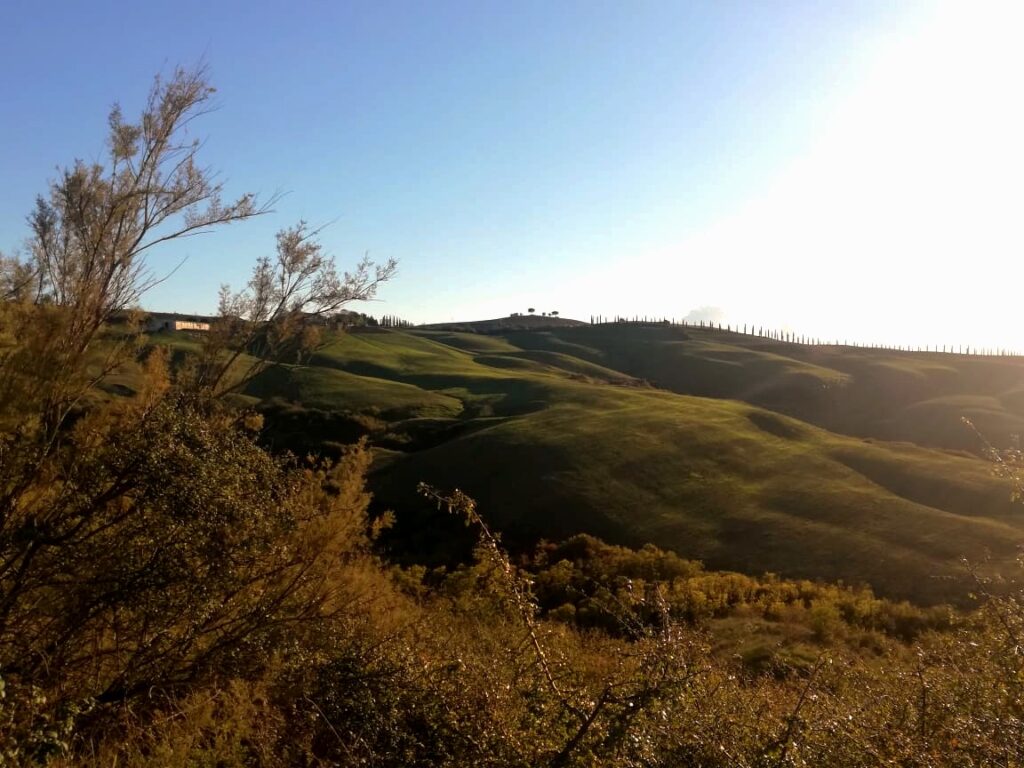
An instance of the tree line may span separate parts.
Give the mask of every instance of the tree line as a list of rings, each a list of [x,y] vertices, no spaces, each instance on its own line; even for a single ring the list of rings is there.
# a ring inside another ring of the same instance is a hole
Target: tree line
[[[835,339],[831,340],[801,334],[788,330],[779,330],[751,324],[735,325],[702,320],[691,321],[662,317],[661,318],[635,315],[633,317],[592,315],[590,319],[590,325],[616,325],[667,326],[733,333],[787,343],[811,346],[841,346],[872,350],[931,353],[997,357],[1021,357],[1021,352],[1002,347],[980,347],[976,345],[894,345]]]

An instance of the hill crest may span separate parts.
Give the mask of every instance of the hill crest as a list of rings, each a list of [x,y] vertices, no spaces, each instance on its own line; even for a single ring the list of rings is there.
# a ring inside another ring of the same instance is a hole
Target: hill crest
[[[555,317],[548,315],[511,315],[507,317],[473,321],[463,321],[429,324],[418,326],[421,330],[438,330],[473,333],[492,333],[521,330],[543,330],[584,326],[589,324],[582,321],[568,318]]]

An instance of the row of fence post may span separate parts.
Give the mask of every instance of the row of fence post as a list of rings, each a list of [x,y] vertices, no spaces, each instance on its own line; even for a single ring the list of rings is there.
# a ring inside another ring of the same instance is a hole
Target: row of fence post
[[[629,325],[668,326],[741,334],[785,343],[809,346],[840,346],[883,351],[911,352],[1000,357],[1020,357],[1021,352],[1001,347],[981,347],[974,345],[889,345],[836,339],[830,340],[798,334],[791,331],[771,329],[750,324],[736,325],[701,320],[695,321],[679,320],[672,318],[641,316],[630,317],[593,315],[590,321],[591,325]]]

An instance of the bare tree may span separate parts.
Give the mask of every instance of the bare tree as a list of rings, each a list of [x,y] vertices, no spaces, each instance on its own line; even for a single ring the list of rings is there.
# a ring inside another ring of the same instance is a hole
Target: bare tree
[[[208,111],[213,90],[202,67],[190,70],[178,68],[167,78],[156,77],[138,121],[128,122],[117,105],[110,111],[107,166],[77,162],[61,171],[46,197],[40,197],[28,219],[31,230],[28,259],[6,259],[0,267],[0,285],[5,299],[0,305],[0,422],[3,426],[0,459],[0,573],[27,568],[35,546],[20,545],[17,521],[30,512],[23,495],[38,481],[68,435],[66,425],[101,380],[132,359],[139,343],[137,333],[111,334],[104,330],[109,319],[136,304],[140,296],[157,282],[145,267],[145,253],[159,244],[208,231],[220,225],[250,218],[269,210],[250,193],[225,204],[215,173],[197,162],[201,143],[186,136],[193,120]],[[95,343],[104,334],[104,344]]]
[[[188,137],[188,126],[198,117],[208,112],[214,91],[202,66],[192,70],[176,69],[170,78],[156,77],[138,122],[127,122],[118,104],[109,112],[108,167],[77,161],[52,184],[48,198],[39,197],[29,220],[33,235],[33,258],[38,271],[40,299],[44,295],[60,306],[74,306],[88,323],[103,322],[112,313],[135,303],[154,282],[140,256],[156,245],[207,231],[219,225],[250,218],[268,210],[268,205],[258,205],[255,196],[248,193],[229,203],[222,201],[222,185],[213,172],[197,163],[201,140]]]
[[[173,383],[166,356],[158,349],[135,369],[142,337],[133,321],[123,333],[111,322],[157,282],[144,262],[150,248],[266,212],[250,193],[226,204],[214,172],[199,165],[200,142],[185,136],[193,120],[208,111],[212,90],[201,67],[156,80],[139,120],[128,123],[117,106],[110,112],[107,166],[78,163],[62,171],[28,218],[32,233],[28,259],[0,258],[0,677],[9,690],[45,682],[67,695],[114,701],[149,689],[155,679],[174,686],[213,666],[209,660],[261,627],[317,616],[330,590],[309,580],[316,561],[340,563],[336,544],[353,538],[340,529],[334,543],[302,526],[318,517],[288,500],[300,475],[264,453],[234,425],[235,414]],[[364,260],[352,274],[340,274],[302,223],[278,235],[277,259],[261,259],[245,292],[223,295],[222,314],[242,331],[220,337],[234,343],[218,360],[252,350],[266,330],[274,348],[292,332],[291,320],[310,312],[331,314],[348,301],[372,296],[378,283],[394,273],[393,261],[377,269]],[[134,367],[137,396],[103,403],[96,385],[120,366]],[[211,575],[237,567],[238,578],[218,592]],[[283,529],[295,533],[292,545],[268,546]],[[311,602],[292,600],[304,581],[313,588]],[[78,669],[78,692],[62,681]],[[315,526],[326,534],[328,521],[321,515]],[[229,473],[213,479],[212,468],[224,467]],[[205,609],[193,601],[199,591],[207,601]],[[267,554],[265,570],[256,561]]]
[[[110,111],[106,166],[78,161],[62,171],[28,217],[31,232],[29,260],[2,264],[0,288],[7,298],[1,317],[3,329],[19,339],[19,344],[0,350],[0,413],[48,434],[51,443],[69,414],[97,382],[120,364],[131,350],[130,334],[122,344],[104,344],[101,352],[93,344],[104,325],[117,314],[136,305],[141,295],[159,281],[146,267],[145,256],[155,246],[268,212],[270,203],[261,205],[249,192],[225,203],[216,173],[198,163],[201,141],[188,135],[191,122],[209,111],[213,92],[204,67],[177,69],[168,77],[156,77],[139,119],[128,122],[117,104]]]
[[[303,221],[278,232],[275,257],[265,256],[259,259],[245,288],[235,293],[225,284],[221,289],[218,320],[207,337],[196,384],[217,394],[238,388],[267,367],[290,357],[297,360],[315,348],[319,341],[319,321],[337,314],[351,302],[373,299],[380,285],[395,275],[398,263],[392,258],[379,265],[364,257],[351,272],[339,273],[333,258],[325,253],[317,237],[320,230],[313,230]],[[239,367],[243,354],[248,363]]]

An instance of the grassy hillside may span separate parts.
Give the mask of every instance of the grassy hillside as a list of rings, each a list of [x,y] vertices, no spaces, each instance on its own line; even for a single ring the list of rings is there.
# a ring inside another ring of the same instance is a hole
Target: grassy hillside
[[[522,542],[540,536],[559,538],[580,530],[633,546],[651,541],[716,568],[872,583],[883,594],[927,600],[954,599],[958,590],[956,561],[961,555],[979,559],[987,548],[1000,559],[1011,558],[1022,535],[1022,516],[1008,504],[1009,489],[994,482],[981,462],[905,446],[873,444],[840,437],[740,403],[675,396],[660,391],[566,392],[565,402],[452,439],[432,448],[395,457],[378,476],[378,488],[406,510],[413,500],[402,492],[421,480],[459,487],[476,497],[495,525]]]
[[[988,412],[1004,431],[1013,428],[1012,412],[1022,401],[980,392],[1011,386],[1017,367],[1003,361],[946,360],[846,350],[807,350],[729,334],[684,332],[672,327],[584,327],[483,335],[446,330],[391,331],[371,329],[333,336],[308,364],[267,371],[245,393],[279,405],[264,405],[270,438],[294,451],[325,450],[366,433],[378,450],[373,482],[379,508],[397,508],[400,522],[388,541],[395,554],[422,561],[427,553],[442,562],[459,556],[468,541],[462,529],[415,496],[417,482],[461,488],[478,499],[482,510],[512,545],[588,532],[622,545],[654,543],[717,568],[870,584],[884,595],[928,602],[966,599],[967,584],[958,559],[991,556],[993,569],[1011,560],[1024,536],[1024,511],[1010,505],[1010,488],[992,476],[987,463],[971,456],[895,442],[844,436],[779,413],[804,411],[818,421],[845,420],[865,434],[890,430],[892,436],[942,444],[943,416]],[[943,394],[955,388],[975,387],[978,395]],[[973,367],[1002,370],[999,382]]]
[[[265,371],[245,388],[244,394],[260,398],[280,398],[298,403],[310,408],[327,411],[371,412],[387,418],[401,418],[408,415],[455,416],[462,410],[462,403],[452,396],[426,390],[412,385],[371,376],[360,376],[329,367],[309,366],[283,366]]]
[[[563,351],[642,378],[677,393],[742,400],[788,414],[842,433],[975,452],[981,447],[977,435],[961,422],[968,417],[991,442],[1002,446],[1024,431],[1024,360],[934,353],[917,353],[830,346],[803,346],[718,330],[649,326],[589,326],[530,333],[510,332],[501,337],[524,348]]]

